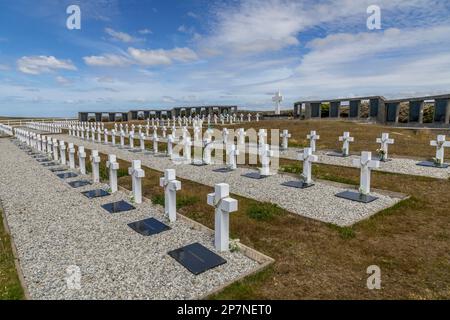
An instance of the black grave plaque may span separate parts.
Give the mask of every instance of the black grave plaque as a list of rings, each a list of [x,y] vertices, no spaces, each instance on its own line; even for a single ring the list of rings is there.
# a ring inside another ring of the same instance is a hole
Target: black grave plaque
[[[369,195],[365,195],[358,192],[350,191],[345,191],[334,195],[337,197],[342,198],[353,201],[364,203],[369,203],[373,201],[378,199],[379,198]]]
[[[194,243],[184,247],[168,252],[168,254],[192,273],[195,275],[198,275],[206,271],[226,263],[227,261],[221,257],[205,247],[199,243]]]
[[[89,181],[85,180],[76,180],[78,181],[74,181],[67,183],[73,188],[77,188],[81,187],[92,184]]]
[[[110,203],[103,205],[101,207],[110,213],[116,213],[120,212],[129,211],[135,209],[135,207],[125,201],[121,200],[121,201]]]
[[[75,173],[71,172],[67,172],[65,173],[61,173],[56,175],[60,178],[63,179],[73,178],[79,176]]]
[[[110,195],[110,193],[102,189],[94,189],[96,190],[91,190],[83,192],[81,193],[85,196],[91,199],[93,198],[102,197]]]
[[[415,165],[427,167],[432,167],[436,168],[445,169],[449,167],[449,165],[445,163],[441,165],[433,162],[431,161],[422,161],[418,163]]]
[[[302,189],[308,188],[314,186],[314,183],[306,183],[302,181],[298,180],[300,181],[291,181],[283,182],[281,185],[289,187],[297,188]]]
[[[263,179],[269,177],[266,175],[262,175],[258,172],[248,172],[250,173],[242,174],[241,176],[253,179]]]
[[[147,236],[154,235],[171,229],[170,227],[165,224],[154,218],[150,218],[130,223],[127,225],[134,230],[142,235]]]

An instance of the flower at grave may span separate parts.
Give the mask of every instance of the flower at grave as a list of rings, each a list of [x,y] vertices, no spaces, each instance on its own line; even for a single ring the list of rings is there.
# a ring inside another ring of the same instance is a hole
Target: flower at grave
[[[377,149],[376,151],[382,161],[383,160],[385,159],[385,154],[386,154],[385,150],[380,148],[381,149]]]
[[[232,241],[231,239],[229,246],[230,252],[237,252],[241,249],[239,247],[240,239],[233,239]]]
[[[441,165],[441,163],[440,159],[439,159],[435,157],[432,158],[434,164],[437,165]]]
[[[359,194],[363,194],[364,193],[362,187],[358,187],[360,188],[358,190]]]
[[[300,180],[303,181],[307,181],[307,177],[302,173],[300,175]]]

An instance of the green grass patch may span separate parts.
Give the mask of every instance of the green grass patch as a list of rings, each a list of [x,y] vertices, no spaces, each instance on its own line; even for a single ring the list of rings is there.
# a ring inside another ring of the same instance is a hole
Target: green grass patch
[[[151,198],[152,203],[158,205],[164,206],[165,202],[164,195],[160,194],[162,195],[153,195]]]
[[[193,205],[199,202],[199,197],[195,196],[178,196],[176,202],[177,209],[179,209],[188,206]]]
[[[354,229],[351,227],[343,227],[332,224],[327,224],[330,228],[338,232],[341,238],[345,240],[355,238],[356,234]]]
[[[24,299],[24,293],[19,280],[15,266],[14,260],[14,256],[12,250],[10,237],[9,236],[4,228],[2,212],[0,210],[0,300],[17,300]]]
[[[266,202],[261,203],[259,202],[253,202],[247,207],[246,212],[247,216],[255,220],[262,221],[267,221],[271,220],[275,217],[283,214],[285,211],[281,208],[278,205]]]

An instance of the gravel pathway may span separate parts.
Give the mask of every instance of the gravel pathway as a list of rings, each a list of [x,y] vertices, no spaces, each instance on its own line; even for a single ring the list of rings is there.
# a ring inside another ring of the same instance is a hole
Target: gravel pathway
[[[261,266],[239,251],[219,254],[228,261],[223,265],[195,276],[168,255],[169,251],[194,242],[199,242],[213,251],[213,236],[204,230],[200,230],[188,221],[180,219],[171,224],[163,215],[162,207],[153,205],[148,201],[136,206],[136,210],[123,213],[109,214],[99,205],[122,199],[129,200],[129,195],[121,191],[111,196],[90,200],[79,192],[99,188],[108,188],[103,183],[74,189],[7,139],[0,139],[0,197],[17,251],[26,284],[32,299],[189,299],[201,297],[247,273],[257,270]],[[144,237],[130,229],[126,224],[149,217],[154,217],[169,225],[172,229],[151,237]],[[68,289],[66,280],[70,266],[79,267],[81,272],[81,290]],[[67,180],[90,179],[87,175]]]
[[[230,184],[230,191],[235,194],[254,199],[274,203],[291,212],[310,218],[342,226],[349,226],[397,203],[401,199],[379,194],[374,194],[380,199],[368,204],[364,204],[335,197],[336,193],[347,190],[347,189],[323,182],[317,182],[312,188],[300,189],[282,186],[281,183],[294,180],[292,176],[279,174],[261,180],[249,179],[240,175],[254,171],[243,167],[228,173],[220,173],[211,171],[224,166],[214,165],[197,167],[187,164],[177,164],[165,157],[158,157],[129,152],[112,146],[85,141],[66,135],[61,137],[64,141],[82,145],[89,149],[96,149],[103,153],[110,154],[116,154],[119,158],[129,161],[137,159],[141,160],[143,165],[162,172],[165,168],[175,168],[178,177],[194,181],[206,185],[213,186],[217,183],[224,182]]]
[[[429,177],[441,179],[446,179],[450,178],[450,168],[444,169],[420,166],[416,165],[420,160],[415,160],[403,158],[393,158],[388,161],[381,163],[381,167],[373,170],[394,173]],[[319,159],[318,163],[349,167],[354,167],[352,164],[353,159],[359,159],[360,157],[356,155],[352,155],[346,158],[327,155],[330,151],[318,151],[314,154],[318,155]],[[280,152],[280,157],[283,158],[297,160],[297,154],[304,149],[298,148],[289,148],[289,150]]]

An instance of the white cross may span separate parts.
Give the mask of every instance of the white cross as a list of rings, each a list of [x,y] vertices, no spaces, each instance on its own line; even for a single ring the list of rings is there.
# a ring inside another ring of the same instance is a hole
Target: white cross
[[[75,169],[75,150],[74,145],[73,143],[69,143],[69,165],[70,169]]]
[[[381,138],[377,138],[375,142],[380,143],[381,156],[381,160],[387,160],[388,158],[388,145],[390,144],[394,144],[394,139],[390,139],[389,137],[389,133],[382,133],[382,134]]]
[[[85,137],[85,133],[84,135],[85,130],[84,127],[81,127],[80,129],[81,139],[83,139],[84,141]]]
[[[372,160],[372,156],[371,152],[365,152],[365,151],[361,153],[361,159],[353,159],[353,165],[361,168],[360,179],[360,187],[359,192],[366,195],[370,193],[370,184],[371,168],[380,168],[380,161],[376,160]]]
[[[229,185],[225,183],[220,183],[215,185],[214,192],[207,195],[207,203],[215,208],[215,247],[217,251],[229,251],[229,214],[238,210],[238,201],[235,199],[229,197]]]
[[[303,170],[302,174],[303,182],[306,184],[310,184],[313,182],[311,177],[312,167],[312,163],[318,161],[318,157],[315,155],[313,155],[312,148],[304,148],[303,150],[303,154],[299,154],[298,156],[298,160],[303,161]]]
[[[60,141],[60,159],[61,159],[60,161],[62,165],[66,165],[66,146],[64,141]],[[39,138],[40,140],[40,137]]]
[[[283,98],[279,90],[272,98],[272,101],[275,102],[276,105],[275,114],[278,115],[280,114],[280,105],[283,100]]]
[[[108,160],[106,163],[106,167],[109,168],[109,185],[110,183],[111,192],[113,193],[117,192],[118,188],[117,183],[117,171],[119,168],[119,164],[116,160],[116,155],[110,154],[108,156]]]
[[[160,177],[160,186],[164,188],[165,196],[164,195],[165,201],[165,213],[168,217],[170,222],[176,221],[176,191],[181,190],[181,182],[176,179],[176,174],[174,169],[165,169],[164,173],[164,177]]]
[[[201,128],[197,126],[194,126],[194,142],[198,142],[199,140],[200,135],[201,131]]]
[[[121,129],[120,134],[120,144],[122,148],[125,146],[125,131],[124,133],[123,129]]]
[[[53,139],[53,157],[55,161],[58,161],[59,157],[58,156],[58,141],[57,139]]]
[[[86,167],[85,163],[86,153],[85,154],[84,146],[80,146],[79,145],[78,150],[79,166],[81,174],[85,175],[86,173]]]
[[[132,177],[132,190],[135,203],[139,204],[142,203],[142,186],[141,181],[144,176],[145,178],[145,172],[141,167],[141,161],[139,160],[133,160],[132,163],[132,167],[128,167],[128,172]]]
[[[307,135],[307,139],[310,140],[310,146],[312,150],[312,152],[315,152],[316,150],[316,140],[318,140],[320,139],[320,135],[318,135],[317,136],[316,131],[310,131],[310,134]]]
[[[345,156],[348,156],[349,154],[349,150],[350,142],[354,142],[354,138],[350,136],[350,133],[348,132],[344,132],[342,137],[341,135],[338,140],[343,142],[342,154]]]
[[[228,162],[229,167],[231,170],[235,170],[237,167],[237,161],[236,159],[237,157],[240,153],[241,152],[237,149],[235,144],[231,144],[228,151]]]
[[[115,146],[116,140],[116,129],[112,129],[111,132],[111,142],[113,146]]]
[[[265,137],[267,137],[267,133],[265,129],[259,129],[258,133],[259,141],[259,145],[264,145],[265,143]]]
[[[238,137],[238,142],[240,145],[244,145],[245,143],[245,139],[246,133],[244,128],[239,128],[237,133]]]
[[[166,138],[166,133],[167,129],[166,126],[163,126],[162,129],[162,137],[165,138]]]
[[[108,144],[108,130],[106,129],[104,129],[104,143],[107,144]]]
[[[152,137],[153,143],[153,150],[154,154],[157,154],[158,152],[158,144],[159,140],[156,129],[154,132],[153,130],[153,139]]]
[[[207,164],[207,165],[211,164],[211,155],[213,148],[213,144],[211,140],[211,138],[206,137],[203,142],[204,147],[203,154],[203,163]]]
[[[143,152],[145,149],[145,134],[141,132],[140,134],[139,132],[140,148]]]
[[[129,145],[132,150],[134,147],[134,131],[130,131],[129,134]]]
[[[99,155],[98,150],[92,150],[90,159],[91,161],[93,178],[93,182],[96,183],[100,182],[99,173],[99,164],[101,160]]]
[[[260,161],[262,166],[263,167],[259,168],[260,174],[260,175],[265,176],[271,175],[270,168],[269,163],[270,165],[270,158],[274,155],[273,151],[269,149],[269,144],[265,144],[261,146],[260,151]]]
[[[259,121],[260,116],[258,112],[256,115],[256,121],[259,122]]]
[[[191,159],[191,148],[192,144],[191,139],[190,137],[186,137],[183,141],[183,156],[186,161],[186,162],[190,163]]]
[[[228,143],[229,130],[227,128],[223,128],[222,133],[222,139],[224,144],[227,145]]]
[[[102,131],[100,127],[99,127],[97,131],[97,135],[98,143],[101,143],[102,141],[102,136],[101,138]]]
[[[431,141],[430,144],[431,146],[435,146],[436,148],[436,159],[440,165],[443,165],[444,161],[444,151],[445,147],[450,147],[450,141],[446,141],[446,136],[444,135],[438,135],[436,140]]]
[[[172,134],[169,134],[167,140],[167,154],[170,158],[172,156],[173,152],[173,148],[174,138]]]
[[[283,130],[281,135],[280,136],[282,139],[282,148],[283,150],[287,150],[288,148],[288,138],[291,138],[291,134],[287,131],[289,130]]]
[[[91,136],[92,142],[95,142],[95,136],[96,130],[93,126],[91,129]]]

